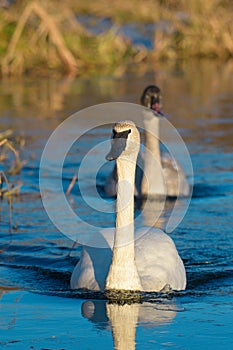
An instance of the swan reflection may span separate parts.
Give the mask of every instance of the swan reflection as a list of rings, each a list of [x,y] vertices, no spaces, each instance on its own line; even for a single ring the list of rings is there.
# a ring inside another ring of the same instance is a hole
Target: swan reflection
[[[101,300],[95,301],[87,301],[82,304],[82,315],[94,324],[99,329],[105,329],[110,330],[111,328],[114,344],[114,348],[117,350],[134,350],[135,348],[136,329],[139,324],[143,327],[148,328],[152,328],[164,324],[172,322],[176,315],[178,308],[174,301],[168,300],[164,300],[153,303],[149,302],[144,302],[141,304],[133,303],[135,304],[127,304],[121,305]]]

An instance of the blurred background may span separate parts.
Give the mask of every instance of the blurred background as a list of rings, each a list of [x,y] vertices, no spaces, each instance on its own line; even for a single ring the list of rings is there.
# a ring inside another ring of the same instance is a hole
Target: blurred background
[[[110,7],[108,1],[102,0],[96,2],[91,0],[85,1],[60,1],[52,0],[48,1],[0,0],[0,57],[2,76],[12,76],[26,74],[40,75],[63,74],[75,76],[110,73],[118,76],[123,74],[132,65],[140,66],[141,70],[146,69],[149,64],[154,68],[163,62],[171,64],[181,60],[199,59],[199,58],[227,60],[233,57],[233,31],[231,23],[231,18],[233,3],[229,0],[192,0],[188,1],[180,0],[135,0],[129,1],[113,0]]]

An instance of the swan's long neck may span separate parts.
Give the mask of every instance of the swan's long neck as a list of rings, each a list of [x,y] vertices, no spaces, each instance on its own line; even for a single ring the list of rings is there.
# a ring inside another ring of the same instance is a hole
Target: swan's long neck
[[[119,247],[125,245],[125,243],[132,242],[134,238],[134,188],[135,172],[136,166],[134,162],[130,162],[126,160],[119,159],[118,158],[116,162],[117,166],[117,174],[118,178],[117,189],[116,217],[116,230],[115,243],[116,247]],[[123,234],[127,232],[127,236]]]
[[[135,176],[136,160],[131,161],[129,160],[118,158],[116,162],[117,168],[118,184],[117,184],[116,227],[115,237],[112,257],[112,261],[106,283],[106,289],[131,290],[141,290],[141,285],[135,263],[134,246],[134,184]]]
[[[141,189],[142,195],[165,195],[165,187],[163,174],[162,169],[161,156],[159,140],[159,119],[153,115],[150,110],[147,115],[146,114],[144,119],[145,133],[145,143],[144,168],[144,175],[142,181]]]

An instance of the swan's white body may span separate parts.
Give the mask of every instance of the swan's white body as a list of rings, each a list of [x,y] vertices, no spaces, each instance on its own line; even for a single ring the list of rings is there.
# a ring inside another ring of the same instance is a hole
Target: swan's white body
[[[174,290],[184,290],[186,286],[186,276],[184,266],[181,259],[178,254],[175,246],[171,238],[159,229],[145,227],[137,231],[135,235],[135,257],[136,267],[139,275],[141,286],[143,291],[160,291],[169,286]],[[105,248],[83,247],[80,259],[75,268],[72,274],[71,281],[71,289],[85,288],[96,291],[103,291],[105,288],[106,280],[112,259],[112,246],[114,238],[115,230],[106,229],[103,233],[105,237],[108,235],[111,241],[111,247]],[[119,280],[122,277],[118,276]]]
[[[138,159],[138,165],[136,170],[135,187],[134,193],[136,197],[145,196],[161,196],[159,195],[170,197],[187,197],[190,193],[190,187],[186,178],[184,171],[176,160],[171,158],[167,155],[161,155],[159,139],[159,121],[162,117],[155,114],[152,110],[148,109],[143,112],[143,117],[145,128],[145,154]],[[108,176],[104,187],[105,193],[109,196],[116,196],[117,174],[116,165],[113,170]]]
[[[152,291],[161,291],[169,287],[174,290],[181,290],[186,288],[186,275],[184,266],[182,261],[171,238],[160,230],[147,227],[139,230],[134,235],[134,195],[133,191],[134,185],[136,161],[139,149],[140,136],[135,126],[132,122],[120,122],[115,125],[114,130],[115,134],[131,133],[128,137],[122,141],[118,138],[112,140],[118,141],[112,144],[112,148],[108,156],[109,160],[116,159],[118,180],[117,193],[116,224],[116,228],[111,230],[102,230],[101,234],[107,242],[109,248],[102,248],[84,247],[79,261],[72,274],[71,281],[71,288],[86,288],[92,290],[102,290],[106,289]]]

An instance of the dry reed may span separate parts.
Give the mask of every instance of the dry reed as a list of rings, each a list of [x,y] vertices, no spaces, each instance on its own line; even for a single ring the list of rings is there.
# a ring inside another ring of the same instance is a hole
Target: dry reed
[[[165,59],[171,61],[193,57],[219,58],[225,60],[233,57],[233,28],[231,24],[232,2],[228,0],[162,0],[158,1],[150,0],[133,0],[129,1],[113,0],[110,7],[106,0],[95,2],[91,0],[68,0],[64,2],[55,0],[45,1],[14,1],[7,11],[0,8],[0,59],[2,75],[18,75],[26,73],[58,72],[65,73],[71,76],[101,72],[113,72],[124,67],[129,63],[139,63],[149,58],[159,61]],[[156,23],[154,42],[154,48],[152,52],[143,47],[134,47],[130,40],[119,34],[118,27],[121,23],[132,22]],[[78,22],[77,14],[86,14],[102,17],[110,17],[115,25],[108,31],[99,35],[93,35]]]

